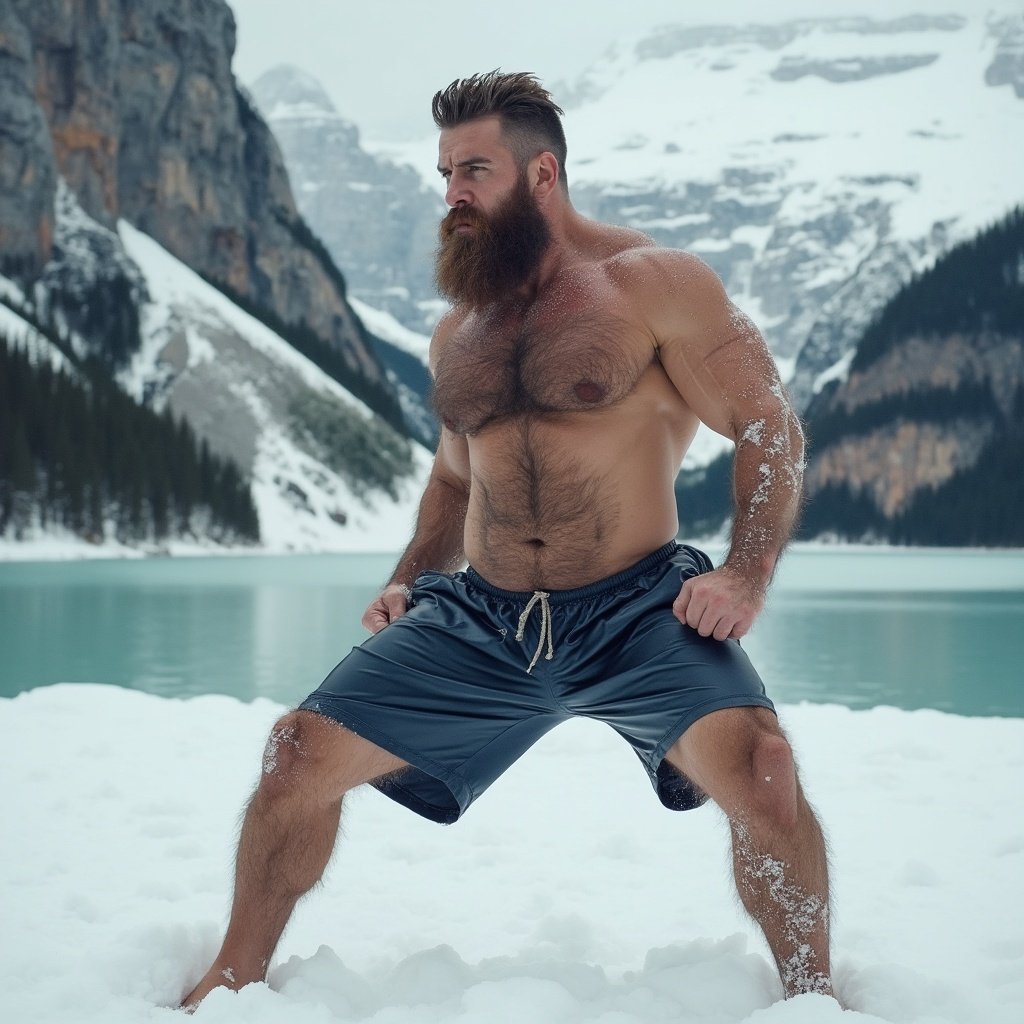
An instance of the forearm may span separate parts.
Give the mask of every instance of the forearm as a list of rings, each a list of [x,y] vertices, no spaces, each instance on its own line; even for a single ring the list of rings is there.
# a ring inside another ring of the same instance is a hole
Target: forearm
[[[419,572],[429,569],[451,572],[460,568],[464,561],[464,527],[469,495],[463,488],[455,486],[436,476],[432,476],[421,498],[413,537],[399,561],[388,583],[409,587]]]
[[[794,528],[801,504],[804,457],[804,441],[798,418],[784,399],[773,415],[742,424],[734,459],[734,516],[730,549],[725,565],[763,588],[770,582],[778,560]]]

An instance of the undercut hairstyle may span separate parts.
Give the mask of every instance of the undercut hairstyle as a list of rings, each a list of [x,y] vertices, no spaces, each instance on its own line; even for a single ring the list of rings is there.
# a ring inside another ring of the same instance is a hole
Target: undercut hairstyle
[[[522,168],[540,152],[549,151],[557,158],[561,187],[567,191],[566,160],[567,148],[561,117],[564,112],[554,101],[535,75],[528,72],[503,73],[497,70],[454,81],[446,88],[437,92],[432,99],[433,120],[440,130],[496,114],[500,119],[503,137]]]

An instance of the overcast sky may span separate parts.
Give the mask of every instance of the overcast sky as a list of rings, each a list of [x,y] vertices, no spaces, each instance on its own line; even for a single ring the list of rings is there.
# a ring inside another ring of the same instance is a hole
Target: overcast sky
[[[229,0],[238,21],[238,46],[234,65],[237,76],[246,84],[276,64],[295,64],[321,81],[342,115],[356,123],[369,140],[392,141],[423,137],[434,131],[428,107],[433,93],[457,77],[497,68],[535,71],[547,85],[571,80],[619,38],[665,23],[704,24],[781,21],[791,18],[866,14],[883,19],[914,12],[951,13],[1013,7],[1012,0],[734,0],[512,0],[508,2],[440,3],[412,0]]]

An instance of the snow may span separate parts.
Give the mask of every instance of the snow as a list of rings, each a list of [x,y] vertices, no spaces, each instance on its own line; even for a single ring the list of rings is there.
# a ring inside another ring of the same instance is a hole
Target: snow
[[[144,335],[154,329],[146,324],[163,324],[174,318],[177,306],[183,307],[194,313],[204,314],[218,327],[225,323],[232,327],[256,350],[264,353],[298,373],[307,386],[321,390],[329,390],[335,396],[368,416],[373,414],[369,408],[263,323],[238,307],[221,292],[201,278],[196,272],[174,257],[155,240],[138,230],[127,221],[118,222],[118,231],[125,250],[144,275],[152,301],[143,308]],[[152,375],[152,367],[139,360],[132,367],[133,374],[142,374],[144,381]],[[124,383],[131,384],[135,378],[128,378]]]
[[[855,354],[855,350],[850,350],[834,364],[816,377],[813,383],[813,393],[817,394],[828,384],[832,382],[843,382],[847,379]]]
[[[16,312],[0,302],[0,336],[5,336],[20,349],[27,353],[31,362],[37,364],[48,361],[54,370],[62,369],[68,372],[74,372],[74,368],[60,350],[55,346],[33,326]],[[0,287],[0,295],[4,291]]]
[[[348,302],[365,326],[376,336],[415,356],[426,364],[429,350],[430,338],[406,327],[400,323],[389,313],[376,309],[353,297],[349,297]]]
[[[691,1024],[1015,1024],[1024,1018],[1024,925],[1020,913],[1024,833],[1018,809],[1024,762],[1024,720],[957,717],[936,712],[801,705],[779,709],[797,751],[806,788],[829,832],[835,900],[835,979],[848,1013],[819,995],[783,1002],[768,953],[731,893],[724,822],[713,807],[679,815],[661,809],[633,755],[611,732],[589,722],[572,722],[551,733],[517,764],[450,830],[428,823],[366,788],[347,799],[342,846],[323,887],[303,902],[272,964],[270,984],[214,993],[196,1014],[196,1021],[311,1024],[367,1020],[380,1024],[516,1022],[631,1024],[684,1020]],[[261,698],[248,705],[223,696],[170,700],[112,687],[66,683],[0,701],[3,743],[0,815],[6,824],[0,943],[0,1012],[21,1024],[122,1024],[182,1020],[171,1008],[208,965],[219,941],[228,894],[238,811],[258,777],[265,737],[282,708]]]
[[[413,518],[430,466],[430,455],[418,445],[412,445],[414,473],[398,484],[400,497],[397,502],[382,492],[358,495],[341,477],[298,446],[272,410],[273,399],[259,379],[233,379],[231,392],[244,403],[258,429],[255,458],[251,468],[252,489],[266,551],[374,551],[399,549],[411,532]],[[227,328],[311,390],[330,395],[368,419],[373,414],[369,408],[263,323],[239,308],[151,238],[122,219],[117,226],[125,250],[144,276],[150,299],[142,308],[142,346],[120,378],[121,385],[138,399],[157,382],[169,382],[171,370],[161,362],[161,354],[170,337],[182,334],[188,351],[187,368],[192,371],[218,359],[214,339]],[[360,303],[360,315],[366,315],[367,326],[390,332],[412,351],[426,340]],[[299,490],[305,497],[296,504]]]

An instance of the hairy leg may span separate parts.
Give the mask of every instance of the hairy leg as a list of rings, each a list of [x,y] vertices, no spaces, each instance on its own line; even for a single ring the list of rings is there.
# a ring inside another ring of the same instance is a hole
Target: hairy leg
[[[245,811],[238,848],[233,899],[229,923],[222,947],[209,971],[181,1003],[191,1010],[216,986],[237,989],[250,982],[263,980],[273,953],[299,898],[318,882],[334,849],[344,792],[406,766],[400,759],[316,713],[300,711],[287,715],[274,726],[265,750],[260,782]]]
[[[808,992],[832,995],[829,953],[829,888],[826,846],[819,823],[802,792],[790,748],[774,716],[764,708],[736,708],[713,713],[695,723],[668,753],[667,759],[713,799],[727,815],[731,825],[734,874],[741,901],[763,931],[775,959],[787,997]]]

